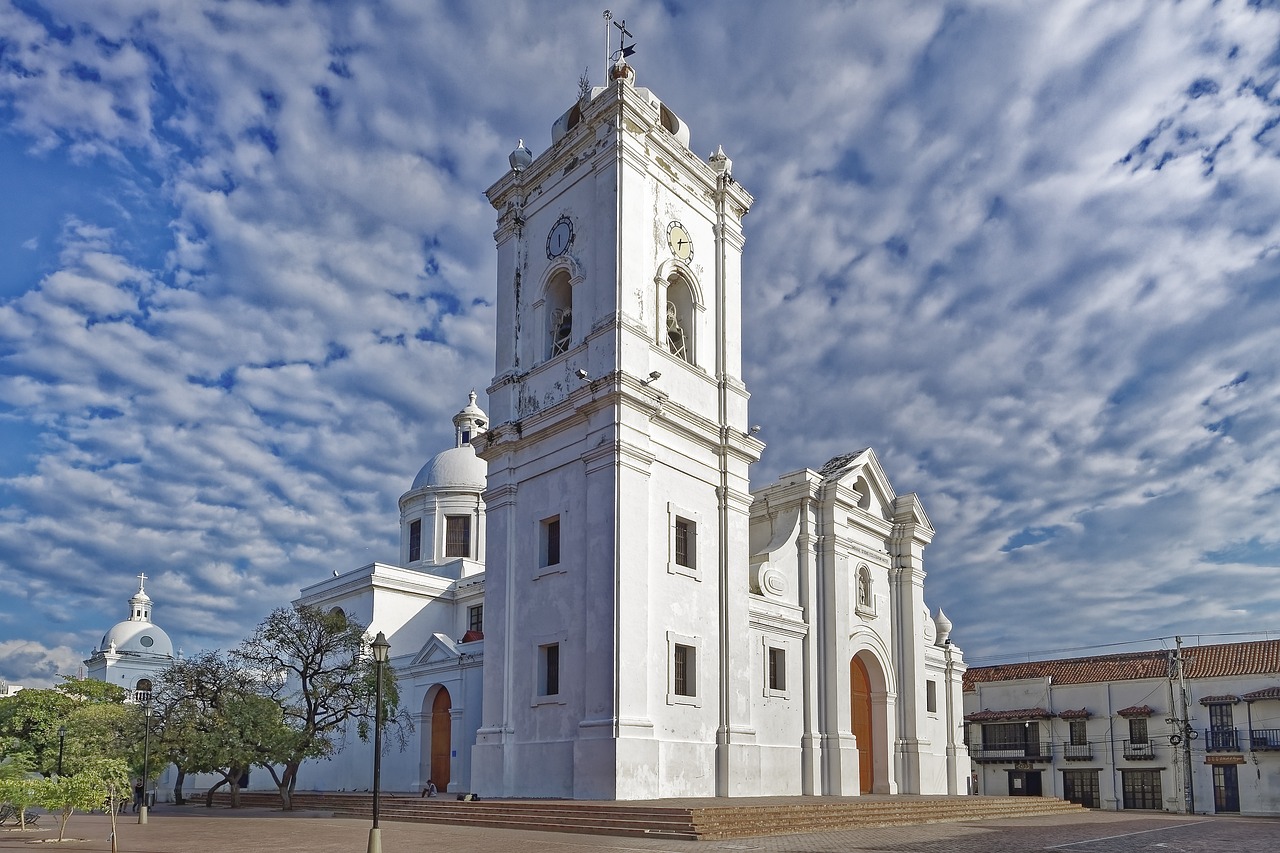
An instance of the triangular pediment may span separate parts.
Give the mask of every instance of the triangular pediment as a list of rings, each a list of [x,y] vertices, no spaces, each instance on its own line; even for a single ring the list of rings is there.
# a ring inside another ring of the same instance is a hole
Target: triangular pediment
[[[835,482],[859,493],[858,506],[863,509],[887,520],[892,520],[897,495],[871,447],[835,457],[822,466],[819,472],[825,482]]]
[[[431,638],[427,641],[413,661],[413,665],[425,665],[438,663],[455,662],[459,659],[459,653],[456,642],[443,633],[434,633]]]

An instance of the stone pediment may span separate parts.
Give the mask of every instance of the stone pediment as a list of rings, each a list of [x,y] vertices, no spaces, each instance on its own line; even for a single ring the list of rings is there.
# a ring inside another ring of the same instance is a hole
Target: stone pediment
[[[825,482],[833,482],[858,492],[857,507],[886,520],[891,520],[897,496],[874,452],[870,447],[855,452],[834,457],[821,467],[819,474]]]
[[[415,666],[445,663],[456,663],[460,657],[456,642],[443,633],[434,633],[431,638],[427,641],[414,659],[413,664]]]

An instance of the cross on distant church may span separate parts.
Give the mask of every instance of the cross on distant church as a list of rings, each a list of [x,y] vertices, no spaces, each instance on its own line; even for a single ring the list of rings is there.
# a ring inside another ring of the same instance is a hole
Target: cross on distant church
[[[144,588],[146,576],[145,573],[141,573],[137,576],[140,581],[140,590]]]

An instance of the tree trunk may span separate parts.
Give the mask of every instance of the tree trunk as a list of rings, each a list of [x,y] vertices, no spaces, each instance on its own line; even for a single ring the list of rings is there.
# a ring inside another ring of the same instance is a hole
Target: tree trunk
[[[173,794],[174,794],[174,804],[179,806],[187,804],[183,795],[183,786],[185,779],[185,770],[180,766],[178,766]]]
[[[216,783],[206,792],[205,799],[205,808],[212,808],[212,802],[214,794],[217,789],[228,783],[228,780],[225,778]]]

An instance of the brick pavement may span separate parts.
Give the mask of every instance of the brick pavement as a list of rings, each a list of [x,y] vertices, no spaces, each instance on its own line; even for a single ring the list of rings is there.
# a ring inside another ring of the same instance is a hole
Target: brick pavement
[[[383,853],[421,853],[425,851],[468,851],[472,853],[580,853],[671,853],[741,851],[776,853],[1018,853],[1052,850],[1056,853],[1134,853],[1156,849],[1195,853],[1268,853],[1280,849],[1280,821],[1276,819],[1095,812],[1069,816],[1051,816],[840,831],[703,842],[624,838],[389,822],[382,823]],[[119,822],[119,853],[216,853],[220,851],[298,851],[304,853],[360,853],[367,848],[368,820],[339,819],[320,813],[291,813],[262,809],[237,810],[160,806],[153,811],[147,826],[139,826],[131,814]],[[55,827],[23,833],[6,827],[0,830],[0,850],[75,850],[84,853],[109,853],[109,818],[97,814],[72,816],[65,843],[54,843]]]

